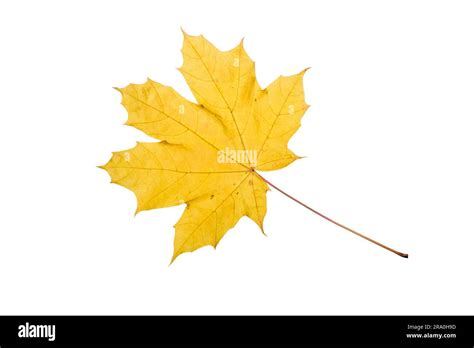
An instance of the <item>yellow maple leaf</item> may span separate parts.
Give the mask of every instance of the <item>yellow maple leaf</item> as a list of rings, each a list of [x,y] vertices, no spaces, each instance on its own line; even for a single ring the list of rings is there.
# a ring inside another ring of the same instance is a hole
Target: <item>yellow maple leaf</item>
[[[217,246],[224,234],[238,222],[241,217],[247,216],[258,224],[263,232],[263,222],[266,212],[266,193],[268,186],[254,170],[276,170],[286,166],[298,158],[287,146],[288,141],[300,125],[300,119],[309,106],[304,101],[303,80],[304,71],[289,77],[280,77],[263,90],[255,79],[255,63],[250,59],[241,42],[234,48],[225,52],[220,51],[202,36],[191,36],[183,32],[183,65],[180,69],[198,103],[186,100],[172,88],[150,80],[143,84],[131,84],[124,88],[118,88],[122,95],[122,103],[128,111],[127,125],[132,126],[161,141],[150,143],[139,143],[132,149],[114,153],[111,159],[103,168],[110,174],[112,181],[133,191],[137,199],[137,212],[187,203],[187,207],[175,227],[174,259],[183,252],[189,252],[207,245]]]
[[[143,84],[131,84],[124,88],[117,88],[122,94],[122,103],[128,112],[127,125],[132,126],[161,141],[138,144],[131,149],[114,153],[109,162],[101,167],[109,173],[113,182],[129,189],[135,193],[137,200],[137,212],[153,209],[186,204],[186,209],[175,227],[174,253],[171,261],[184,252],[190,252],[207,245],[217,246],[222,237],[244,216],[250,217],[263,230],[263,223],[267,208],[266,203],[267,181],[256,171],[269,171],[283,168],[299,158],[287,146],[289,140],[299,127],[301,118],[308,108],[304,98],[303,77],[306,69],[292,76],[281,76],[263,90],[258,84],[255,75],[255,64],[248,56],[241,41],[235,48],[224,52],[219,50],[202,36],[191,36],[183,32],[183,66],[179,68],[198,103],[185,99],[172,88],[149,79]]]

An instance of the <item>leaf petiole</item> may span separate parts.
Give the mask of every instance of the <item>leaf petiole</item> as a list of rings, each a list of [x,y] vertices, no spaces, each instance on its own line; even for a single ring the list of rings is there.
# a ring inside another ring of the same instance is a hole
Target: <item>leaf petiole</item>
[[[287,193],[270,182],[255,171],[252,171],[260,178],[269,185],[281,193],[294,201],[307,209],[328,221],[356,235],[366,240],[383,248],[404,258],[408,258],[408,254],[400,252],[368,237],[340,223],[332,219],[310,207]]]

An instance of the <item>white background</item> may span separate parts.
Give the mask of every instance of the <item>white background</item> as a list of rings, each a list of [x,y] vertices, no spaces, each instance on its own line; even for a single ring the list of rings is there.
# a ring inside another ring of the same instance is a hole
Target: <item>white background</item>
[[[1,147],[0,196],[0,314],[474,314],[473,248],[474,236],[473,134],[474,124],[474,2],[463,1],[172,1],[30,1],[2,2],[0,6],[0,143]],[[267,178],[314,208],[385,243],[410,254],[410,259],[403,259],[326,222],[275,191],[269,193],[264,237],[251,221],[243,218],[225,237],[215,252],[210,246],[181,256],[168,268],[173,246],[173,227],[184,207],[178,207],[144,212],[134,217],[135,197],[129,190],[110,184],[108,174],[95,166],[106,163],[112,152],[133,147],[136,140],[151,140],[133,128],[122,126],[127,116],[113,87],[145,82],[146,77],[173,86],[187,98],[193,98],[177,68],[181,65],[181,26],[191,34],[203,34],[221,49],[230,49],[244,36],[247,51],[257,63],[257,78],[264,87],[280,74],[293,74],[308,66],[313,67],[305,76],[307,102],[312,105],[290,144],[294,152],[308,157],[278,172],[267,173]]]

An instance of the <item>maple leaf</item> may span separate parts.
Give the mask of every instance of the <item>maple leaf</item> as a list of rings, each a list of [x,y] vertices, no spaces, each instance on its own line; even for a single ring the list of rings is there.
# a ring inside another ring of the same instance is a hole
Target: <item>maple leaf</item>
[[[223,53],[202,36],[190,36],[183,31],[184,38],[182,47],[183,65],[179,68],[198,103],[187,100],[172,88],[149,79],[143,84],[131,84],[124,88],[116,88],[121,92],[122,102],[128,113],[127,125],[132,126],[161,141],[157,142],[138,142],[134,148],[114,153],[108,163],[101,167],[108,172],[113,182],[129,189],[137,196],[137,212],[147,210],[186,204],[186,209],[175,226],[174,251],[172,261],[181,254],[209,245],[215,248],[228,230],[235,226],[243,216],[249,217],[263,230],[263,223],[267,208],[266,193],[272,185],[257,172],[281,169],[299,158],[288,147],[288,141],[300,126],[300,121],[308,106],[304,99],[303,78],[306,69],[292,76],[281,76],[263,90],[256,81],[255,64],[246,53],[242,41],[234,48]]]

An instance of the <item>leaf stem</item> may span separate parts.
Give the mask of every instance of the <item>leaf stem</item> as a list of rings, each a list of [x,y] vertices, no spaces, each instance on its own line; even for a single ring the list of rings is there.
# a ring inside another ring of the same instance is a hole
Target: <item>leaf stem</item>
[[[383,244],[368,237],[340,223],[332,219],[310,207],[292,196],[276,186],[263,177],[258,173],[254,171],[256,175],[260,177],[266,183],[281,193],[294,201],[307,209],[328,221],[356,235],[366,240],[383,248],[404,258],[408,258],[408,254],[400,252]]]

